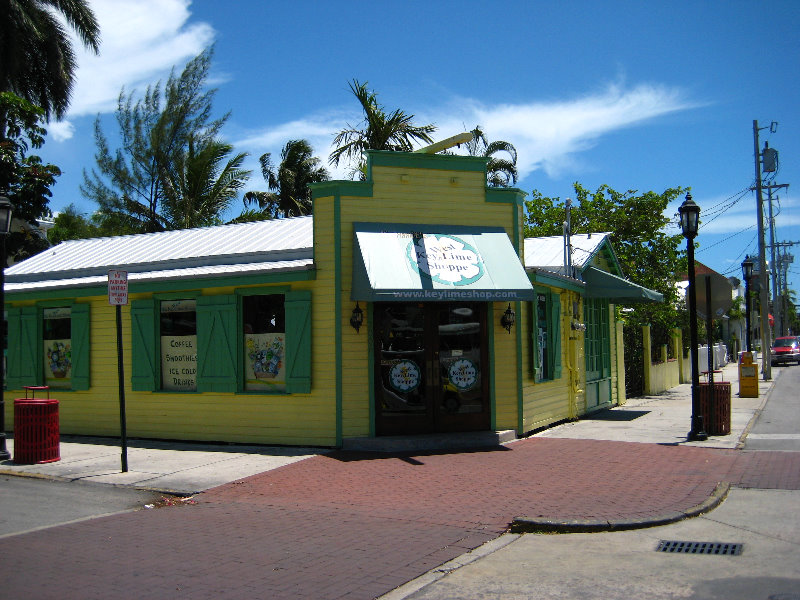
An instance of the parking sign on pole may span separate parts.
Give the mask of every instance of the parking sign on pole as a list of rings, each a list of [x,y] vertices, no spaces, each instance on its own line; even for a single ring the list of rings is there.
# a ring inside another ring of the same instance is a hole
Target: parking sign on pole
[[[108,290],[109,304],[116,307],[116,326],[118,362],[119,396],[121,448],[121,472],[128,472],[127,447],[126,418],[124,383],[121,307],[128,304],[128,287],[127,272],[119,270],[108,270]]]

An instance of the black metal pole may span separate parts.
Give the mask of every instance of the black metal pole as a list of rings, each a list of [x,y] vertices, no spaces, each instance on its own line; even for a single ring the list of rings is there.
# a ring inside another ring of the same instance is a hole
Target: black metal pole
[[[117,342],[118,364],[119,388],[120,423],[121,439],[121,468],[122,472],[128,472],[127,449],[126,416],[125,403],[124,377],[123,356],[122,330],[121,317],[121,307],[118,303],[116,306],[116,326]]]
[[[696,293],[695,265],[693,239],[687,239],[688,271],[689,283],[687,291],[689,302],[690,334],[690,340],[691,346],[690,350],[692,379],[692,408],[691,429],[688,436],[690,440],[706,440],[708,436],[704,430],[702,417],[699,413],[699,396],[698,345],[697,318]]]
[[[0,317],[2,320],[2,326],[0,329],[0,335],[2,335],[2,365],[0,365],[0,460],[9,460],[11,457],[6,445],[5,420],[5,380],[6,358],[5,352],[6,336],[6,329],[4,299],[4,272],[6,264],[6,235],[1,233],[0,234],[2,238],[0,257]]]
[[[706,321],[708,354],[708,384],[709,388],[708,399],[709,403],[708,414],[711,423],[710,427],[713,428],[715,423],[714,373],[713,336],[713,321],[711,297],[711,279],[710,275],[705,275],[706,302]]]
[[[746,350],[748,353],[752,352],[751,347],[751,310],[750,287],[750,277],[745,277],[745,309],[746,313],[745,317],[746,323]]]

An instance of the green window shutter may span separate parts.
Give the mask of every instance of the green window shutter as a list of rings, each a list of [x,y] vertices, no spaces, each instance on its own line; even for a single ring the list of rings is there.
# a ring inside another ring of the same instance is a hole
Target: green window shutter
[[[72,356],[72,390],[88,390],[90,386],[90,316],[88,304],[72,304],[71,309],[71,334]]]
[[[132,367],[131,383],[133,391],[154,391],[159,388],[157,379],[158,375],[158,365],[157,361],[160,357],[157,342],[158,337],[156,317],[156,305],[154,300],[135,300],[131,303]]]
[[[610,377],[610,325],[609,318],[610,312],[608,303],[604,302],[601,307],[601,346],[603,377]]]
[[[560,295],[555,293],[550,293],[550,321],[548,325],[550,340],[550,346],[552,361],[552,379],[560,379],[562,370],[561,357],[561,312]]]
[[[197,337],[198,341],[197,388],[198,392],[237,392],[237,372],[237,333],[239,329],[237,321],[237,298],[234,294],[222,296],[202,296],[197,299]]]
[[[24,386],[37,386],[43,384],[42,356],[43,348],[39,325],[40,321],[38,308],[34,307],[23,307],[7,309],[8,319],[7,384],[7,390],[20,389]]]
[[[307,291],[297,291],[285,293],[286,350],[286,387],[288,393],[309,393],[311,389],[311,293]]]
[[[538,331],[539,327],[538,316],[538,296],[536,288],[534,286],[534,292],[533,301],[529,303],[531,307],[531,361],[534,382],[539,382],[542,378],[537,376],[538,370],[540,368],[539,361],[539,340]]]

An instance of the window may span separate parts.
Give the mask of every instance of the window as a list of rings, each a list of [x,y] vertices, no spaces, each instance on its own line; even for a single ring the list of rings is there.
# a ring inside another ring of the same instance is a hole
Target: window
[[[196,391],[197,349],[196,305],[195,299],[180,299],[176,300],[161,300],[160,305],[161,382],[162,389],[173,391]]]
[[[25,386],[47,385],[53,388],[67,390],[89,390],[89,345],[90,317],[88,304],[70,304],[59,306],[37,306],[13,307],[8,309],[7,389],[19,389]]]
[[[249,391],[264,391],[285,392],[285,315],[283,295],[249,295],[242,298],[242,320],[244,351],[244,390]]]
[[[538,382],[557,379],[561,378],[561,340],[560,295],[548,290],[537,291],[532,311],[532,351],[534,380]]]
[[[131,302],[132,362],[131,384],[135,391],[154,391],[166,388],[163,374],[159,377],[165,366],[162,356],[163,344],[158,344],[158,337],[164,335],[165,327],[171,328],[183,344],[184,356],[194,356],[194,361],[187,359],[170,362],[174,365],[165,368],[183,370],[182,363],[194,362],[195,390],[199,392],[216,392],[309,393],[311,388],[311,293],[306,291],[260,294],[249,289],[241,294],[198,296],[194,301],[194,326],[191,325],[191,305],[187,303],[172,316],[166,317],[161,313],[161,304],[153,299]],[[178,372],[178,379],[188,379],[191,373]],[[192,353],[187,345],[191,342],[194,347]],[[159,326],[156,316],[162,320]]]
[[[43,335],[44,379],[45,385],[54,388],[69,389],[71,385],[72,362],[71,357],[72,353],[71,340],[71,312],[69,307],[43,309]]]
[[[588,381],[610,377],[610,342],[609,319],[609,306],[607,300],[587,298],[585,302],[585,320],[587,328],[585,338],[586,368],[586,376]]]
[[[537,353],[535,365],[536,365],[536,380],[549,379],[542,375],[550,372],[549,365],[549,355],[548,331],[549,313],[547,305],[548,296],[545,294],[537,294],[536,301],[536,343],[533,348]]]

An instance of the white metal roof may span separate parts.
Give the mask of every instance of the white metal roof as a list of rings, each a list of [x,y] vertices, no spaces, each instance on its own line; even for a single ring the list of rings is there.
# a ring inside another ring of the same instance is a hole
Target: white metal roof
[[[537,268],[564,274],[564,237],[559,235],[524,239],[524,263],[526,268]],[[606,233],[593,233],[591,234],[573,234],[570,238],[572,249],[572,264],[580,270],[588,265],[610,234]]]
[[[226,275],[267,271],[305,270],[313,264],[313,218],[309,216],[284,219],[146,234],[66,241],[5,270],[6,292],[92,285],[106,282],[108,270],[116,268],[128,271],[130,280],[156,280]]]

